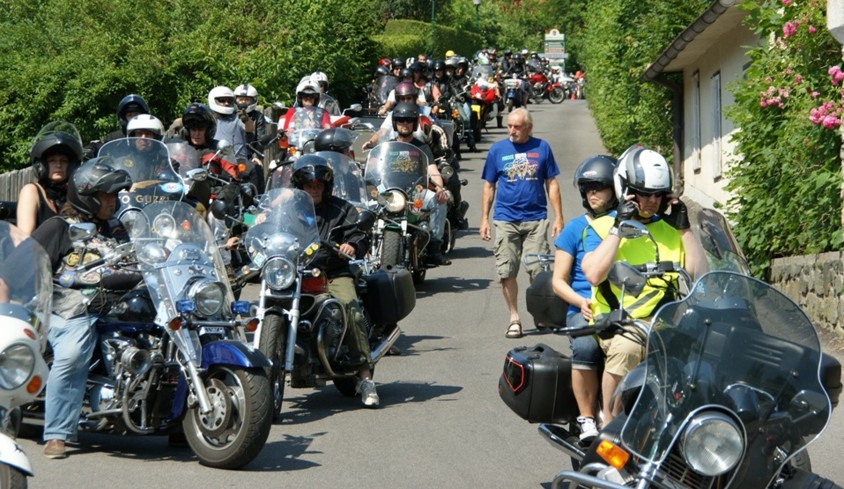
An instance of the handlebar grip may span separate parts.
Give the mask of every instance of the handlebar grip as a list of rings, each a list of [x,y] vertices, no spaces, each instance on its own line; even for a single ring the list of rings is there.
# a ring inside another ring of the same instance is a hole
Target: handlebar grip
[[[570,338],[575,338],[594,335],[598,332],[597,328],[590,326],[585,327],[581,327],[563,328],[557,331],[572,337]]]

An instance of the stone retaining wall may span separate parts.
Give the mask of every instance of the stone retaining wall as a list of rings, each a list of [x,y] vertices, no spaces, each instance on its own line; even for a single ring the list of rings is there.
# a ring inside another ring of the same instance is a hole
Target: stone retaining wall
[[[813,321],[819,333],[831,333],[840,340],[844,339],[844,278],[844,252],[830,252],[828,253],[773,259],[771,273],[771,283],[802,307]]]

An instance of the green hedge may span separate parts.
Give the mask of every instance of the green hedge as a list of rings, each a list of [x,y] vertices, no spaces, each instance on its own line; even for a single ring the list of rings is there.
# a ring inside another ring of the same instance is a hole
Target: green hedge
[[[435,23],[434,42],[434,49],[431,51],[431,23],[402,19],[387,21],[383,35],[372,36],[373,41],[377,43],[379,55],[404,58],[413,57],[420,53],[433,53],[433,58],[442,58],[447,50],[453,50],[467,57],[483,47],[482,38],[475,33],[456,29]]]

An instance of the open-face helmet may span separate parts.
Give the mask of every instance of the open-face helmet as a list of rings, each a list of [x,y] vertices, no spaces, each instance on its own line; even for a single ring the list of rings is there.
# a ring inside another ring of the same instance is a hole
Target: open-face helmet
[[[397,120],[402,119],[414,119],[413,127],[413,131],[417,130],[419,126],[419,110],[415,103],[407,102],[399,102],[392,111],[392,125],[394,130],[398,131],[397,124]]]
[[[117,108],[116,115],[119,124],[123,133],[125,134],[126,128],[128,122],[127,113],[143,114],[150,113],[148,103],[139,95],[131,94],[125,96],[119,103]]]
[[[582,198],[582,204],[586,211],[594,217],[599,217],[590,206],[587,199],[587,190],[593,186],[597,188],[609,188],[613,190],[614,197],[609,208],[599,215],[602,215],[617,207],[618,202],[614,192],[614,176],[617,160],[611,156],[603,155],[597,155],[586,158],[577,168],[574,175],[574,185],[578,190]]]
[[[662,213],[666,208],[668,200],[665,195],[673,192],[673,176],[670,166],[663,156],[655,151],[638,144],[630,147],[620,156],[614,176],[614,183],[617,197],[621,199],[634,192],[641,195],[656,194],[664,194],[658,213]]]
[[[293,167],[293,172],[291,176],[291,184],[298,189],[304,189],[305,184],[312,181],[320,181],[324,183],[323,200],[325,200],[332,195],[334,180],[333,171],[327,159],[317,155],[311,154],[306,154],[297,159]]]
[[[80,135],[77,129],[73,124],[63,121],[53,121],[44,126],[35,137],[30,148],[30,160],[36,180],[40,181],[47,178],[49,170],[46,163],[47,155],[58,152],[67,155],[69,160],[69,164],[66,174],[70,175],[82,159],[83,149]]]
[[[186,107],[182,115],[182,124],[185,130],[183,136],[186,140],[190,140],[190,136],[188,131],[192,128],[204,128],[206,143],[210,143],[216,132],[216,118],[208,107],[200,103],[192,103]]]
[[[164,133],[164,128],[162,122],[157,118],[149,114],[142,114],[134,117],[127,123],[127,137],[135,137],[135,131],[142,130],[146,130],[154,133],[155,135],[154,139],[161,140]]]
[[[258,92],[255,87],[250,84],[242,84],[235,88],[234,93],[236,99],[240,97],[246,97],[251,98],[251,102],[244,104],[237,104],[237,109],[246,110],[246,112],[251,112],[255,110],[257,105]]]

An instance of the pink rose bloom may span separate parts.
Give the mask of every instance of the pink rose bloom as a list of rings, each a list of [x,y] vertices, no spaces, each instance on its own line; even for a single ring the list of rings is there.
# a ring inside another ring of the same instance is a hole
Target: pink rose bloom
[[[823,118],[822,125],[827,129],[833,129],[841,125],[841,120],[836,117],[827,115]]]
[[[797,74],[794,79],[794,84],[797,85],[801,84],[803,80],[803,77],[799,74]]]
[[[820,95],[819,92],[815,91],[814,90],[811,94],[812,98],[816,98]]]
[[[764,108],[765,106],[766,108],[767,104],[765,100],[763,99],[764,100],[760,100],[760,106]]]
[[[811,35],[812,34],[816,32],[816,28],[813,26],[809,26],[808,31]]]
[[[782,4],[785,6],[789,6],[792,2],[792,0],[782,0]]]

